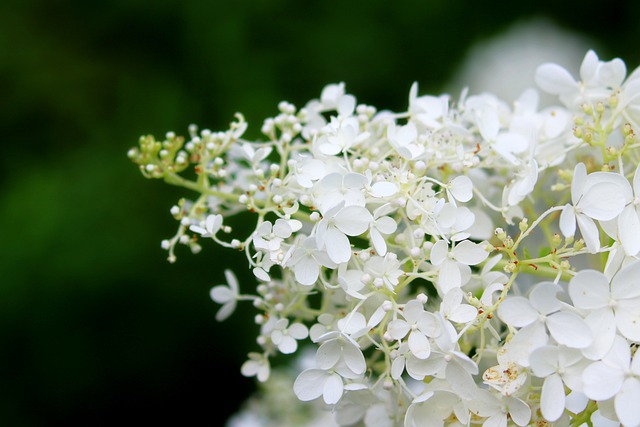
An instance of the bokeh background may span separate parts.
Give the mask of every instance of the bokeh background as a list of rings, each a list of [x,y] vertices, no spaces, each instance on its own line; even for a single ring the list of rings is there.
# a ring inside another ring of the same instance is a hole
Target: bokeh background
[[[218,307],[209,299],[209,288],[224,281],[223,267],[233,267],[244,290],[255,284],[241,255],[209,245],[197,256],[180,247],[176,264],[169,264],[159,242],[175,233],[176,225],[168,210],[186,192],[144,178],[125,155],[143,134],[186,133],[188,124],[223,131],[239,110],[249,121],[248,138],[258,138],[262,120],[277,113],[276,104],[284,99],[298,106],[319,95],[324,84],[343,81],[359,101],[396,111],[406,108],[410,84],[418,80],[421,94],[461,89],[461,80],[478,78],[472,92],[489,85],[479,77],[490,73],[500,85],[489,88],[499,92],[527,76],[516,68],[553,51],[568,61],[580,61],[584,46],[596,48],[601,58],[623,57],[630,70],[640,64],[640,2],[474,1],[448,0],[347,2],[334,0],[208,1],[117,0],[104,2],[24,0],[4,0],[0,5],[1,156],[0,167],[0,425],[9,427],[145,425],[162,424],[222,426],[255,389],[253,380],[241,377],[239,370],[247,352],[256,349],[252,306],[245,305],[222,324],[213,319]],[[491,41],[529,21],[544,24],[519,34],[518,47],[508,61],[500,58],[513,45]],[[475,61],[471,73],[460,69],[468,59]]]

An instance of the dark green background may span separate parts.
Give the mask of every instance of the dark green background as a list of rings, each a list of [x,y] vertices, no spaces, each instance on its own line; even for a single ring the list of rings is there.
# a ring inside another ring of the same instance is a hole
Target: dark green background
[[[185,193],[156,181],[144,180],[125,154],[141,134],[185,133],[190,122],[215,130],[224,130],[237,110],[244,113],[249,123],[248,137],[257,137],[263,119],[276,113],[276,104],[283,99],[300,106],[317,95],[326,83],[343,81],[358,100],[382,108],[403,110],[412,81],[419,81],[421,93],[438,93],[472,44],[501,31],[516,20],[541,15],[601,42],[601,58],[622,57],[631,67],[640,63],[640,3],[587,1],[576,4],[545,0],[533,2],[423,1],[204,1],[123,0],[106,2],[5,0],[0,6],[1,155],[0,166],[0,425],[12,427],[125,425],[135,423],[220,426],[255,387],[238,372],[247,352],[256,350],[252,307],[243,304],[224,324],[213,319],[218,307],[208,297],[210,287],[224,281],[222,267],[233,266],[245,291],[254,283],[240,255],[208,245],[196,257],[180,246],[176,265],[167,263],[159,241],[173,235],[176,226],[168,210]]]

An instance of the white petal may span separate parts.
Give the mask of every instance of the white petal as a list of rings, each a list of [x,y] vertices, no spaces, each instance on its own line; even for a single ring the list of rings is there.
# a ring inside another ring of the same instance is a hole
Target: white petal
[[[388,216],[384,216],[375,220],[375,228],[380,232],[384,234],[391,234],[395,232],[397,228],[397,224],[395,220]]]
[[[473,193],[473,184],[470,178],[466,176],[462,175],[453,179],[450,184],[450,190],[456,200],[463,202],[466,202],[472,199]]]
[[[514,397],[510,397],[508,403],[509,409],[509,413],[514,423],[521,427],[525,426],[529,423],[531,416],[531,410],[529,406],[523,401]]]
[[[387,331],[392,338],[396,340],[399,340],[405,337],[408,332],[409,332],[410,328],[409,324],[405,321],[401,319],[396,319],[389,322],[388,326]]]
[[[288,327],[289,335],[291,336],[297,340],[302,340],[307,338],[308,336],[308,331],[307,327],[299,323],[295,323]]]
[[[461,304],[452,311],[449,315],[449,319],[454,322],[459,323],[467,323],[475,319],[478,312],[476,308],[468,304]]]
[[[343,347],[343,351],[342,355],[346,365],[354,374],[359,375],[365,372],[366,368],[366,362],[364,357],[362,353],[359,348],[354,345],[347,344]]]
[[[471,375],[464,369],[456,363],[449,362],[447,366],[445,372],[446,379],[454,392],[464,399],[472,399],[477,387]]]
[[[608,62],[603,63],[598,71],[600,81],[603,85],[614,88],[619,87],[622,83],[626,75],[626,67],[624,62],[620,58],[616,58]]]
[[[477,121],[478,127],[481,134],[483,138],[487,141],[493,141],[498,134],[500,127],[499,118],[497,112],[493,107],[486,105],[479,114]]]
[[[337,374],[333,372],[327,379],[324,385],[323,394],[323,398],[326,404],[334,404],[338,402],[342,396],[344,389],[342,378]]]
[[[408,341],[409,348],[414,355],[420,359],[424,359],[428,358],[431,353],[431,347],[429,341],[426,336],[419,331],[412,331],[409,336]]]
[[[390,197],[394,195],[398,192],[398,187],[395,183],[389,182],[380,181],[375,183],[371,186],[371,194],[375,197]]]
[[[538,67],[535,73],[535,82],[542,90],[551,94],[558,95],[568,93],[577,90],[578,84],[567,70],[561,66],[553,63],[547,63]]]
[[[630,205],[625,207],[618,218],[618,231],[619,239],[627,255],[634,256],[640,251],[640,219],[634,205]]]
[[[326,250],[330,259],[337,264],[340,264],[348,261],[351,257],[351,246],[349,240],[345,234],[333,227],[328,227],[326,234]]]
[[[449,248],[447,243],[443,240],[439,240],[432,246],[430,254],[430,259],[432,264],[437,266],[441,264],[446,258],[448,254],[448,250]]]
[[[373,219],[372,215],[366,208],[359,206],[347,206],[338,212],[335,216],[335,223],[337,228],[344,233],[350,236],[357,236],[365,232],[368,228]]]
[[[617,185],[609,182],[600,182],[589,187],[587,191],[578,203],[585,215],[597,220],[609,220],[614,218],[621,213],[626,203],[623,190]]]
[[[589,326],[593,333],[594,339],[592,345],[582,350],[583,355],[587,358],[592,360],[596,360],[600,359],[606,355],[613,345],[616,334],[616,323],[612,309],[608,307],[603,308],[593,311],[584,319]]]
[[[629,377],[624,383],[620,391],[615,398],[615,408],[616,414],[623,426],[636,426],[640,425],[640,411],[638,407],[640,400],[640,380],[634,377]]]
[[[439,278],[438,284],[441,291],[445,293],[454,287],[460,287],[462,283],[461,273],[457,263],[453,261],[447,259],[440,265]]]
[[[294,382],[293,389],[297,397],[302,401],[310,401],[320,397],[323,393],[324,385],[327,380],[328,375],[325,371],[318,369],[308,369],[300,373]]]
[[[583,82],[588,83],[595,83],[594,81],[597,76],[598,66],[600,63],[599,59],[596,53],[590,48],[585,55],[580,67],[580,76]]]
[[[546,420],[553,422],[559,419],[565,408],[565,395],[564,386],[561,377],[557,374],[553,374],[546,378],[543,384],[541,395],[541,408],[542,414]]]
[[[565,237],[571,237],[575,235],[576,225],[575,208],[568,204],[563,207],[561,212],[559,222],[559,226],[560,230]]]
[[[298,344],[297,346],[297,341],[293,338],[287,335],[283,335],[281,338],[280,343],[276,345],[278,345],[278,349],[284,354],[289,354],[293,353],[297,350]]]
[[[640,276],[640,262],[637,261],[632,264],[628,264],[616,274],[611,283],[611,293],[614,299],[630,299],[640,297],[640,286],[638,286],[638,279]]]
[[[587,309],[595,309],[603,307],[608,304],[609,296],[609,286],[608,281],[604,275],[600,271],[592,270],[582,270],[571,279],[568,286],[569,294],[576,307]]]
[[[337,340],[329,340],[320,345],[316,353],[316,357],[315,358],[317,366],[322,369],[330,369],[334,367],[339,360],[341,355],[341,348]]]
[[[618,306],[614,309],[617,328],[623,336],[632,341],[636,342],[640,342],[640,298],[636,298],[631,300],[622,300],[618,302]]]
[[[393,359],[391,367],[391,377],[396,380],[400,378],[404,372],[405,360],[404,356],[399,356],[394,359]]]
[[[320,267],[316,260],[311,257],[305,256],[298,261],[293,268],[294,270],[296,280],[301,284],[306,286],[310,286],[314,284],[317,280],[319,276]]]
[[[477,244],[468,240],[464,240],[456,245],[452,251],[454,258],[461,263],[468,265],[475,265],[480,263],[486,259],[489,254],[482,244]]]
[[[507,427],[507,415],[501,412],[499,412],[495,414],[486,419],[482,425],[482,427]]]
[[[223,305],[217,312],[215,317],[217,321],[222,321],[226,319],[235,311],[236,305],[237,305],[235,300],[231,300]]]
[[[387,245],[385,240],[380,233],[376,228],[371,228],[369,234],[373,247],[377,253],[381,256],[386,255],[387,249]]]
[[[600,247],[599,229],[595,223],[592,219],[584,215],[581,214],[576,216],[577,223],[581,233],[582,237],[585,242],[587,248],[591,253],[595,253],[599,251]]]
[[[541,282],[533,288],[529,295],[529,299],[531,304],[536,310],[542,314],[548,314],[557,311],[561,308],[561,304],[555,295],[562,289],[557,285],[551,282]]]
[[[530,358],[530,366],[535,376],[540,378],[544,378],[556,372],[558,365],[558,347],[554,346],[543,346],[533,351]]]
[[[568,312],[557,312],[547,317],[546,325],[553,338],[559,343],[572,348],[587,348],[593,341],[593,337],[591,329],[587,325],[584,320],[575,314]]]
[[[571,200],[574,205],[578,203],[582,195],[583,191],[587,178],[587,172],[585,164],[581,162],[575,165],[573,175],[571,189]]]
[[[219,285],[212,288],[210,292],[210,296],[212,300],[218,303],[222,304],[232,300],[235,298],[235,294],[234,294],[229,287],[223,285]]]
[[[523,327],[532,323],[538,319],[539,314],[531,305],[527,298],[516,296],[504,300],[498,309],[498,316],[506,323],[514,327]]]
[[[622,386],[624,378],[624,373],[620,370],[612,368],[599,361],[592,364],[586,368],[583,374],[583,392],[590,398],[596,400],[606,400],[617,394]]]

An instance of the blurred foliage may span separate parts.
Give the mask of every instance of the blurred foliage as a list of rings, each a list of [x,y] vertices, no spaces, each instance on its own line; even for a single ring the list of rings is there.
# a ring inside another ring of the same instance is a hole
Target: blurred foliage
[[[168,208],[186,193],[143,178],[125,154],[142,134],[185,133],[190,122],[214,130],[225,129],[236,111],[242,111],[249,123],[248,137],[258,138],[262,119],[275,114],[277,102],[284,99],[299,106],[319,94],[324,84],[341,81],[362,102],[397,111],[406,107],[410,83],[418,81],[422,92],[437,93],[473,43],[499,33],[516,20],[543,15],[566,27],[598,39],[604,47],[602,58],[618,56],[634,67],[639,63],[640,2],[583,2],[578,5],[547,0],[532,2],[475,2],[458,0],[339,2],[334,0],[208,1],[116,0],[111,2],[7,0],[0,5],[0,72],[3,138],[0,174],[0,221],[3,225],[0,259],[0,424],[13,427],[73,425],[97,426],[136,421],[150,424],[158,421],[220,425],[254,389],[253,381],[240,376],[239,368],[247,352],[256,350],[252,307],[241,306],[236,314],[221,324],[214,321],[216,307],[207,296],[211,286],[223,282],[222,268],[233,267],[244,287],[254,282],[241,255],[208,244],[198,256],[179,250],[177,264],[168,264],[159,240],[173,235],[176,227]]]

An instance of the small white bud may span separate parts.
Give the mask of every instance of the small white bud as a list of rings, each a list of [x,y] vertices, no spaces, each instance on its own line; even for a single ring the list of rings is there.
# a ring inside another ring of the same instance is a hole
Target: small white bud
[[[238,202],[242,204],[246,204],[248,202],[248,198],[246,194],[241,194],[238,199]]]
[[[421,256],[422,252],[420,248],[418,247],[414,247],[410,249],[410,254],[412,258],[418,258]]]
[[[373,282],[373,285],[378,289],[383,287],[384,286],[384,282],[382,278],[375,278]]]
[[[186,235],[182,235],[181,237],[180,235],[179,242],[182,244],[187,244],[189,242],[190,238],[190,237]]]
[[[370,274],[366,273],[364,273],[361,277],[360,279],[361,283],[366,284],[364,285],[371,283],[372,279],[372,277]]]
[[[309,217],[311,221],[316,222],[320,220],[321,219],[320,214],[316,211],[312,211]]]
[[[276,305],[275,303],[274,309],[279,312],[282,312],[284,309],[285,308],[283,304],[281,303],[277,303]]]
[[[178,206],[174,205],[170,210],[171,215],[175,216],[179,215],[179,214],[181,210]]]
[[[391,301],[387,300],[386,300],[382,303],[382,309],[386,312],[390,312],[392,309],[393,311],[393,304]]]
[[[161,248],[165,250],[168,250],[170,247],[170,241],[165,239],[161,241]]]
[[[365,261],[369,260],[371,256],[369,252],[363,250],[358,253],[358,256],[360,260]]]
[[[257,314],[254,318],[254,322],[258,325],[262,325],[265,319],[263,315],[261,314]]]
[[[425,304],[428,300],[428,296],[423,293],[421,293],[416,296],[417,297],[415,298],[423,304]]]

